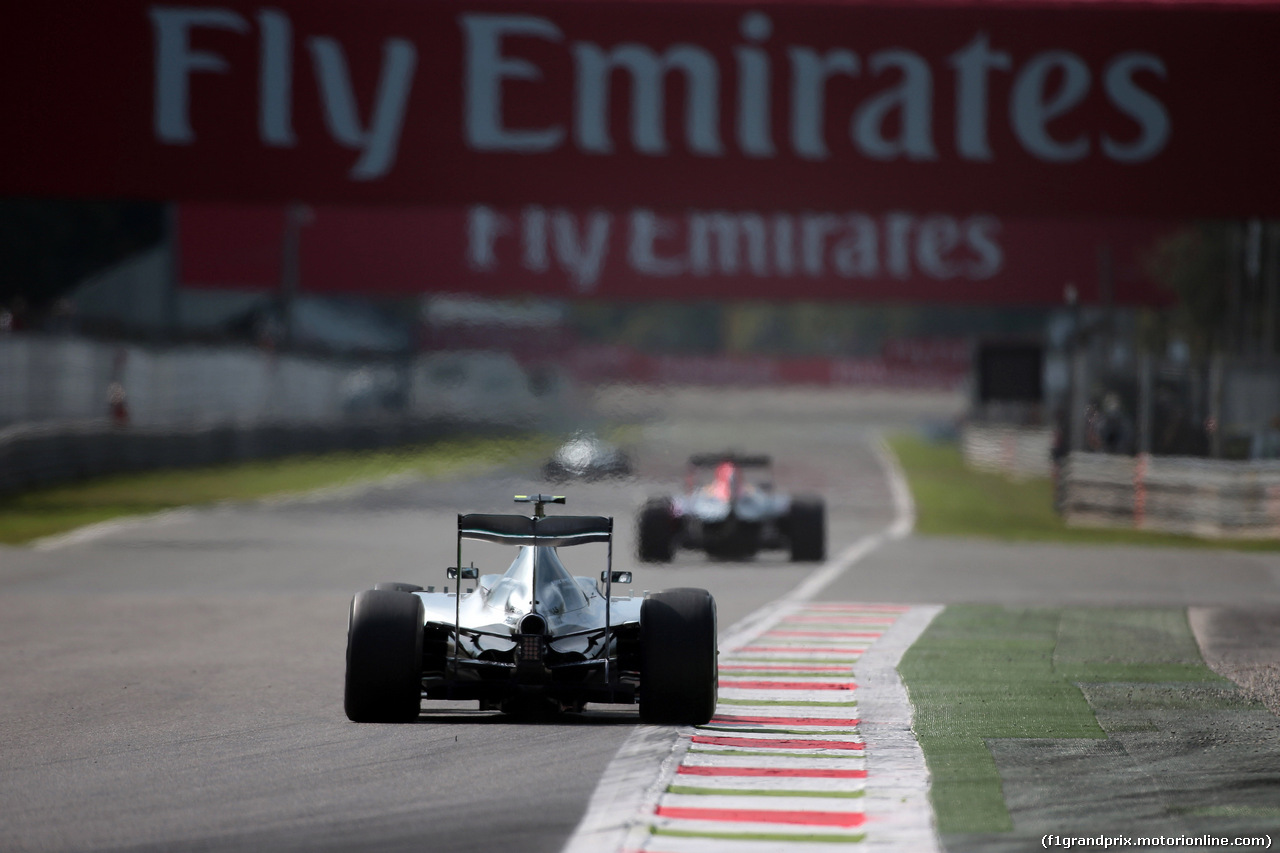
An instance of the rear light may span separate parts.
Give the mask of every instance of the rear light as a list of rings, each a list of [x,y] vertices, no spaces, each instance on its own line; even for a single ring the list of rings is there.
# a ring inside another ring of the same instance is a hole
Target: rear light
[[[529,613],[520,620],[518,632],[516,636],[518,660],[525,662],[542,663],[546,650],[546,633],[547,625],[546,621],[541,615],[534,613]]]
[[[529,661],[538,662],[542,661],[545,650],[545,638],[540,634],[523,634],[518,636],[518,653],[520,661]]]

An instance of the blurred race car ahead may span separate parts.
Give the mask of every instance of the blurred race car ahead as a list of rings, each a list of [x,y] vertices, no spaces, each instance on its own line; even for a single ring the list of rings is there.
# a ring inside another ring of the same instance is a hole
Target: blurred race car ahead
[[[456,566],[447,569],[447,576],[460,582],[455,592],[401,583],[382,583],[353,597],[349,620],[344,705],[348,718],[357,722],[412,722],[419,717],[421,699],[478,700],[481,708],[516,714],[582,710],[586,702],[636,704],[645,723],[690,725],[705,724],[715,711],[718,677],[715,599],[704,589],[681,588],[640,597],[612,595],[612,583],[631,583],[631,573],[611,570],[613,518],[597,516],[544,516],[544,504],[566,502],[563,496],[538,495],[516,497],[516,501],[535,503],[534,515],[476,514],[458,515]],[[504,574],[482,574],[472,565],[462,566],[462,540],[478,540],[518,547],[515,558]],[[607,545],[599,586],[594,578],[571,576],[558,556],[557,548],[593,543]],[[475,588],[461,588],[464,580],[475,580]]]
[[[695,455],[690,458],[688,480],[684,494],[651,498],[641,509],[638,521],[638,557],[645,562],[669,562],[677,548],[703,549],[709,556],[724,559],[744,559],[766,549],[786,549],[792,561],[821,561],[825,559],[825,505],[817,496],[793,496],[773,490],[770,456],[744,455],[729,453]]]
[[[594,480],[609,477],[626,477],[631,475],[632,467],[628,455],[619,448],[598,438],[593,432],[579,431],[559,448],[545,464],[543,470],[544,475],[550,482],[561,482],[571,479]]]

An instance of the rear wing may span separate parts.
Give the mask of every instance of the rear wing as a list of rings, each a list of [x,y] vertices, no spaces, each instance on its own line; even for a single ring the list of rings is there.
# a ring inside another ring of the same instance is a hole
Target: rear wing
[[[501,514],[468,514],[458,516],[458,533],[460,538],[504,544],[549,546],[556,547],[592,543],[607,543],[611,541],[613,525],[612,517],[590,516],[555,516],[537,517]]]
[[[689,458],[689,465],[696,467],[711,467],[726,463],[730,463],[742,467],[769,467],[772,463],[771,456],[760,454],[750,455],[727,452],[725,453],[713,453],[695,454]]]
[[[564,496],[538,495],[516,496],[515,501],[522,503],[534,503],[536,507],[534,516],[502,514],[458,514],[457,563],[460,581],[462,569],[462,541],[466,539],[503,544],[557,547],[593,543],[607,544],[606,569],[602,577],[605,583],[605,622],[604,633],[606,645],[612,635],[611,614],[612,576],[612,546],[613,518],[600,516],[545,516],[542,511],[546,503],[565,504]],[[455,671],[457,666],[460,630],[460,609],[462,588],[460,583],[455,600],[455,617],[453,641]],[[608,657],[605,661],[605,682],[611,679]],[[534,589],[537,584],[535,563]]]

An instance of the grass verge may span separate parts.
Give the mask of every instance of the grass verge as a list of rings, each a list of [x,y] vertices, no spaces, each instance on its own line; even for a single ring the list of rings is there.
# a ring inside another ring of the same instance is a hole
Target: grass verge
[[[326,487],[375,481],[399,474],[435,478],[536,457],[551,451],[555,440],[540,435],[505,439],[452,439],[404,448],[359,452],[338,452],[192,469],[174,469],[106,477],[74,484],[44,488],[0,499],[0,543],[13,545],[64,532],[88,524],[125,516],[153,513],[179,507],[230,501],[243,501],[304,492]]]
[[[930,442],[914,436],[900,435],[888,440],[908,479],[917,510],[915,532],[925,535],[950,536],[975,536],[1015,541],[1051,541],[1078,544],[1115,544],[1257,551],[1280,551],[1280,540],[1209,540],[1191,536],[1137,530],[1069,527],[1053,509],[1052,483],[1047,477],[1014,482],[999,474],[975,471],[965,466],[957,445]]]
[[[1229,684],[1204,665],[1182,609],[1030,608],[965,605],[946,608],[905,655],[899,668],[914,708],[914,729],[932,775],[931,795],[940,834],[1010,832],[1012,825],[1004,801],[1000,776],[985,740],[992,738],[1106,738],[1078,683],[1170,683],[1205,682]]]

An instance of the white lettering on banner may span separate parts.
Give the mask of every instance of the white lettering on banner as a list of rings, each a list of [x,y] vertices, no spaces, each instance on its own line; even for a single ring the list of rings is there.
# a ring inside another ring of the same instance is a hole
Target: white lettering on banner
[[[608,249],[612,218],[607,212],[593,211],[586,216],[585,229],[579,230],[577,215],[563,210],[547,211],[539,206],[529,206],[521,212],[518,232],[521,246],[521,265],[530,272],[545,273],[550,270],[552,257],[561,271],[568,275],[579,293],[589,293],[598,281]],[[473,206],[468,213],[467,266],[475,272],[484,273],[498,271],[500,262],[499,241],[518,230],[507,216],[486,206]]]
[[[313,36],[308,41],[320,86],[325,122],[332,136],[344,146],[361,151],[361,156],[352,169],[350,176],[361,181],[378,177],[386,173],[394,159],[416,59],[416,51],[411,43],[401,39],[388,39],[384,47],[384,61],[368,128],[361,127],[355,98],[341,45],[335,38]]]
[[[198,71],[224,73],[230,69],[224,58],[210,52],[193,50],[190,43],[191,30],[198,27],[220,29],[243,34],[249,26],[240,15],[226,9],[205,9],[153,7],[150,11],[155,37],[154,130],[158,139],[167,144],[192,144],[195,140],[195,134],[190,124],[190,74]]]
[[[570,26],[536,14],[460,13],[462,107],[458,119],[462,141],[472,152],[538,154],[570,149],[596,157],[628,151],[655,158],[687,153],[708,158],[743,156],[760,161],[788,157],[816,163],[853,155],[877,162],[935,162],[948,158],[987,164],[1020,151],[1044,163],[1075,163],[1094,156],[1122,164],[1144,164],[1163,153],[1174,131],[1168,109],[1153,86],[1169,78],[1163,59],[1149,52],[1123,51],[1092,67],[1077,53],[1056,47],[1033,53],[1018,63],[981,31],[948,56],[930,58],[901,45],[860,55],[854,48],[778,43],[770,16],[755,10],[741,16],[723,69],[723,53],[696,42],[708,32],[674,33],[663,47],[632,41],[609,44],[574,38]],[[226,75],[235,70],[227,56],[201,44],[209,37],[257,39],[257,131],[262,146],[283,150],[300,146],[294,120],[300,94],[294,84],[295,44],[305,45],[316,78],[316,106],[331,139],[358,154],[347,175],[353,182],[386,178],[395,167],[418,68],[418,48],[411,39],[390,35],[383,39],[381,64],[372,93],[356,93],[347,49],[339,35],[298,33],[289,14],[271,7],[243,13],[227,8],[154,5],[148,8],[154,44],[153,133],[162,145],[196,144],[191,82],[194,75]],[[547,86],[546,49],[563,52],[563,70],[571,73],[572,99],[544,117],[523,109],[520,124],[508,114],[507,85]],[[679,260],[661,254],[659,220],[632,221],[634,266],[663,276],[706,264],[702,254]],[[814,268],[814,250],[831,236],[820,220],[776,225],[797,245],[785,254],[798,270]],[[1106,104],[1121,133],[1109,126],[1063,131],[1061,120],[1078,113],[1099,114],[1091,97]],[[596,229],[571,241],[559,240],[583,276],[589,277]],[[992,126],[1007,121],[1015,151],[994,149]],[[935,127],[954,126],[953,140],[937,140]],[[946,244],[949,232],[930,232],[929,246]],[[1007,103],[992,103],[992,92],[1009,89]],[[852,106],[835,109],[855,91],[864,92]],[[520,54],[538,45],[541,61]],[[1008,86],[992,87],[996,76],[1007,78]],[[611,107],[625,96],[628,110]],[[669,123],[677,105],[683,120]]]
[[[1012,125],[1024,148],[1043,160],[1054,162],[1078,161],[1088,155],[1090,145],[1087,137],[1080,136],[1068,142],[1059,142],[1050,136],[1047,126],[1051,120],[1062,117],[1084,100],[1090,85],[1090,70],[1079,57],[1064,51],[1051,51],[1036,55],[1016,74],[1010,106]],[[1055,94],[1046,100],[1046,90],[1050,75],[1056,70],[1061,72],[1062,80]]]
[[[556,126],[533,130],[508,130],[503,121],[502,80],[509,79],[537,81],[542,77],[540,69],[528,61],[503,57],[502,41],[505,36],[537,37],[554,42],[562,40],[560,29],[545,19],[521,15],[463,15],[459,19],[465,38],[466,57],[463,78],[465,109],[465,133],[469,145],[478,150],[532,153],[551,150],[558,146],[563,138],[563,128]]]
[[[683,73],[689,93],[686,100],[686,132],[689,150],[706,157],[724,154],[717,128],[720,111],[718,99],[719,88],[718,66],[709,52],[690,45],[674,45],[660,57],[645,45],[623,44],[608,52],[591,43],[579,42],[573,48],[578,70],[577,79],[575,137],[580,149],[593,153],[606,154],[614,151],[608,130],[610,82],[613,71],[618,68],[629,72],[632,83],[632,145],[640,153],[659,156],[668,152],[664,122],[666,73],[677,69]]]
[[[261,71],[259,85],[259,130],[261,138],[267,145],[286,148],[296,146],[297,140],[292,127],[292,27],[287,16],[276,10],[262,10],[257,17],[262,36],[260,51]]]
[[[511,229],[505,217],[490,208],[482,206],[474,206],[469,210],[468,223],[468,245],[467,256],[468,266],[475,271],[486,272],[496,269],[498,262],[495,245],[499,237]]]
[[[985,162],[993,159],[988,139],[988,72],[994,70],[1008,71],[1013,67],[1009,53],[989,50],[987,34],[981,32],[969,45],[952,55],[949,60],[956,73],[956,148],[964,159]]]
[[[610,214],[596,211],[589,214],[585,234],[580,242],[574,215],[565,211],[555,211],[552,220],[556,259],[564,270],[568,271],[579,293],[589,292],[598,280],[607,247],[611,221]]]
[[[879,76],[887,69],[896,68],[902,72],[902,83],[865,101],[853,115],[853,137],[862,153],[874,159],[888,161],[904,156],[912,160],[937,160],[932,141],[931,120],[933,104],[931,71],[924,59],[910,51],[892,50],[875,54],[870,58],[869,67],[872,73]],[[902,138],[891,141],[883,135],[883,127],[888,117],[896,111],[901,115]]]
[[[639,209],[632,212],[630,219],[631,230],[629,242],[628,261],[632,269],[641,274],[657,277],[669,277],[679,275],[684,269],[682,262],[677,259],[662,258],[658,256],[656,243],[660,240],[668,240],[675,235],[677,229],[673,223],[648,210]]]
[[[338,143],[361,153],[348,175],[354,180],[371,180],[384,176],[394,165],[416,64],[416,47],[404,38],[389,38],[383,44],[383,61],[367,125],[363,127],[341,43],[329,36],[313,36],[307,40],[318,82],[318,95],[328,132]],[[191,145],[197,140],[190,122],[190,75],[195,72],[227,73],[231,67],[223,56],[190,47],[192,31],[201,28],[222,30],[244,35],[250,31],[249,21],[229,9],[152,6],[149,11],[155,39],[154,133],[163,144]],[[261,141],[271,147],[294,148],[298,142],[292,126],[293,88],[292,84],[293,30],[289,17],[276,9],[264,9],[256,16],[260,32],[258,128]]]
[[[767,241],[764,218],[755,213],[735,214],[717,212],[706,214],[690,214],[688,223],[690,269],[695,275],[704,276],[717,272],[730,275],[738,273],[742,256],[740,248],[745,243],[748,269],[757,277],[769,275],[767,256]],[[713,263],[711,246],[714,241],[718,249]]]
[[[733,49],[737,60],[739,85],[736,129],[739,148],[749,157],[772,158],[776,154],[771,137],[771,116],[769,94],[771,87],[771,63],[767,53],[757,46],[739,46]],[[769,17],[754,11],[744,16],[741,22],[741,35],[755,45],[759,45],[768,39],[773,31]]]
[[[835,49],[821,56],[810,48],[792,47],[787,51],[792,65],[791,142],[796,153],[809,160],[824,160],[831,156],[825,141],[825,100],[826,82],[830,76],[837,73],[853,77],[857,76],[860,70],[859,59],[849,50]]]
[[[625,263],[631,274],[660,279],[687,274],[698,278],[751,276],[756,279],[785,279],[799,274],[813,278],[910,280],[919,277],[939,281],[986,280],[1000,273],[1004,262],[999,220],[988,216],[955,217],[894,212],[878,218],[862,213],[763,214],[755,212],[691,211],[678,217],[638,208],[625,217]],[[479,205],[469,209],[466,255],[469,268],[478,273],[503,273],[503,265],[516,259],[527,273],[564,275],[578,293],[595,292],[608,268],[615,218],[602,210],[581,214],[566,210],[529,206],[512,215]]]
[[[523,266],[530,271],[538,273],[548,272],[549,267],[547,217],[544,209],[538,206],[526,207],[521,217],[522,225]]]
[[[1008,123],[1021,149],[1042,162],[1079,162],[1093,152],[1095,134],[1103,157],[1122,163],[1143,163],[1162,153],[1170,135],[1170,119],[1163,101],[1139,84],[1140,76],[1164,80],[1165,63],[1152,53],[1130,52],[1113,57],[1102,70],[1102,92],[1113,109],[1139,126],[1137,139],[1119,142],[1102,131],[1061,140],[1051,135],[1050,124],[1076,110],[1090,95],[1095,75],[1081,56],[1062,49],[1041,50],[1016,69],[1010,53],[992,48],[988,34],[980,31],[936,71],[927,58],[902,46],[869,54],[865,67],[870,80],[891,74],[897,82],[861,101],[848,117],[829,116],[827,86],[836,77],[861,78],[864,65],[853,49],[835,48],[822,52],[803,44],[773,48],[787,59],[789,155],[816,161],[831,159],[829,124],[836,117],[848,122],[848,141],[857,154],[876,161],[936,161],[941,157],[934,136],[935,74],[954,75],[954,151],[962,160],[987,163],[999,157],[990,144],[990,77],[995,73],[1012,74],[1012,89],[1007,108]],[[569,41],[564,30],[549,18],[468,12],[458,19],[465,36],[465,141],[475,151],[549,152],[568,144],[587,154],[610,155],[618,150],[611,132],[611,103],[620,70],[630,82],[630,149],[648,156],[670,155],[675,137],[665,126],[668,76],[679,74],[684,98],[683,149],[698,156],[721,157],[730,154],[720,136],[723,76],[715,53],[691,42],[675,42],[663,51],[633,41],[607,46],[584,40]],[[772,136],[773,62],[767,44],[774,31],[769,17],[753,10],[739,20],[740,35],[748,44],[733,46],[736,92],[730,117],[738,153],[757,159],[780,156]],[[548,116],[540,129],[509,129],[502,108],[503,80],[541,81],[545,73],[534,61],[504,51],[504,37],[517,35],[565,44],[574,69],[573,115]]]
[[[869,277],[875,275],[879,272],[880,255],[878,229],[872,218],[862,214],[851,214],[846,219],[843,235],[833,248],[832,255],[833,266],[838,275],[845,278]]]
[[[1112,101],[1124,112],[1141,126],[1141,135],[1132,143],[1119,143],[1107,136],[1102,138],[1102,147],[1107,156],[1120,162],[1141,162],[1152,158],[1164,148],[1170,134],[1170,125],[1167,113],[1160,102],[1134,84],[1133,72],[1145,71],[1164,79],[1166,75],[1164,64],[1154,55],[1129,52],[1116,58],[1107,68],[1104,79],[1104,85]]]

